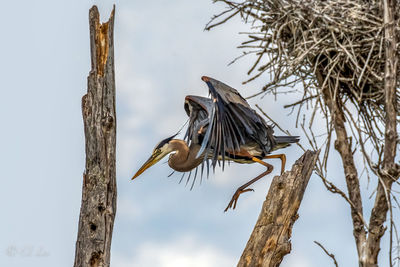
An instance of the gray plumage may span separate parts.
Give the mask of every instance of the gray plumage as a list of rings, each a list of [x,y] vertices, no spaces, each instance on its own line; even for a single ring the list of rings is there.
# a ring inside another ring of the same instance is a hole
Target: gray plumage
[[[272,127],[250,107],[246,100],[233,88],[217,80],[203,76],[202,80],[206,82],[211,96],[210,98],[190,95],[186,96],[184,108],[189,117],[189,122],[184,140],[175,139],[175,135],[161,141],[154,149],[150,157],[135,174],[132,179],[136,178],[147,169],[169,154],[168,165],[177,172],[189,173],[186,181],[186,185],[191,177],[191,171],[195,169],[192,184],[192,188],[198,172],[197,168],[201,165],[201,178],[205,168],[208,176],[210,165],[213,169],[222,162],[222,169],[226,160],[241,163],[253,163],[257,162],[268,168],[262,173],[237,189],[225,211],[230,208],[234,209],[240,194],[249,191],[248,186],[273,171],[273,166],[262,160],[276,158],[281,159],[281,174],[284,170],[287,157],[283,154],[267,155],[272,151],[282,148],[299,141],[298,136],[274,136]]]
[[[207,98],[203,97],[190,95],[185,98],[185,110],[189,117],[189,125],[186,133],[185,138],[189,144],[194,143],[201,145],[198,155],[205,154],[209,156],[203,158],[205,161],[210,159],[212,167],[215,168],[218,162],[222,159],[222,167],[225,160],[233,160],[238,157],[235,155],[244,148],[254,156],[262,158],[277,149],[282,148],[299,141],[299,136],[274,136],[272,127],[265,122],[265,120],[252,109],[244,98],[233,88],[217,80],[207,77],[202,77],[203,81],[205,81],[208,86],[211,97]]]

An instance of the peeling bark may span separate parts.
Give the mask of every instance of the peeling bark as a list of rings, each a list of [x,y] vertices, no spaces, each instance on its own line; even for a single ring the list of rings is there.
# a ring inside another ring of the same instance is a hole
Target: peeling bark
[[[294,223],[298,217],[297,212],[300,206],[305,190],[318,157],[319,152],[307,151],[302,157],[297,160],[290,171],[287,171],[280,176],[274,177],[267,196],[256,224],[238,264],[239,267],[245,266],[250,267],[270,267],[279,266],[284,256],[291,251],[291,244],[290,240],[292,228]]]
[[[113,227],[116,210],[116,174],[115,163],[116,135],[115,90],[113,32],[115,6],[108,21],[104,23],[99,23],[99,13],[97,7],[93,6],[89,12],[91,59],[91,70],[88,77],[88,86],[87,93],[82,98],[82,110],[85,134],[86,160],[85,170],[83,175],[82,198],[74,265],[75,267],[88,266],[92,267],[109,266],[110,260],[110,251]]]

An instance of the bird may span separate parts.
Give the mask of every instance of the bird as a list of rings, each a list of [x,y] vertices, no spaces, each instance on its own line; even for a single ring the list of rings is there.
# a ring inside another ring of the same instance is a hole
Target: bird
[[[241,186],[236,190],[224,211],[226,212],[229,208],[235,209],[240,195],[245,192],[255,191],[248,186],[272,172],[274,166],[264,161],[266,159],[281,159],[281,173],[285,172],[286,154],[280,154],[270,155],[271,152],[287,147],[291,144],[299,142],[299,136],[274,136],[273,126],[267,124],[265,120],[253,109],[237,90],[215,79],[202,75],[202,80],[207,84],[209,91],[209,97],[191,95],[185,96],[184,108],[189,118],[184,140],[175,138],[177,134],[164,139],[155,146],[150,157],[133,176],[132,181],[153,165],[169,154],[168,164],[174,171],[183,172],[191,172],[201,166],[201,176],[206,165],[208,176],[209,163],[214,171],[217,165],[224,169],[225,162],[233,162],[244,164],[259,163],[266,167],[265,171]]]

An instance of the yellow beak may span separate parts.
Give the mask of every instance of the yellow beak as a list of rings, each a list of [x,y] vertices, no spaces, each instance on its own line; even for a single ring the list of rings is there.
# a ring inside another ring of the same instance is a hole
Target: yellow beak
[[[131,180],[135,179],[137,177],[141,174],[147,169],[152,166],[160,160],[162,159],[159,157],[158,157],[160,153],[154,153],[142,166],[133,177]]]

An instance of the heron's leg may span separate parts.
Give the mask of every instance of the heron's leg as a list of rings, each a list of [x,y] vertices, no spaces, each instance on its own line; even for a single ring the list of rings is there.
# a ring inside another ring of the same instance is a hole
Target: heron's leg
[[[232,197],[228,205],[224,211],[225,212],[230,208],[235,209],[240,194],[250,191],[254,191],[254,190],[250,188],[246,188],[266,175],[272,172],[273,168],[273,166],[269,164],[264,162],[256,157],[252,157],[252,160],[261,164],[267,167],[267,170],[251,180],[238,188]]]
[[[286,159],[286,155],[284,154],[278,154],[276,155],[268,155],[264,157],[264,159],[277,158],[281,159],[281,173],[282,175],[285,169]]]

